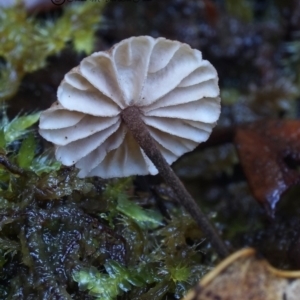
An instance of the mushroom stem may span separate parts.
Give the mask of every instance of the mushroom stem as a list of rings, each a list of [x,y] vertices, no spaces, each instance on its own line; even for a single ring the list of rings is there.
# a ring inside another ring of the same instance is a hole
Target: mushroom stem
[[[140,146],[159,171],[161,175],[169,186],[174,190],[183,206],[193,218],[206,236],[207,236],[214,248],[220,257],[224,257],[228,256],[229,252],[225,244],[222,240],[213,226],[199,207],[193,198],[188,192],[160,152],[155,141],[151,136],[144,122],[140,116],[141,112],[137,106],[130,106],[123,110],[121,114],[122,118],[129,129]]]

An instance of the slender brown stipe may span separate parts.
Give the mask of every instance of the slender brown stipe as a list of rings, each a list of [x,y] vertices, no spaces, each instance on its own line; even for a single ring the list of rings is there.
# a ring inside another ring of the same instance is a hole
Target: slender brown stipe
[[[172,169],[168,164],[160,152],[155,142],[152,138],[140,115],[141,113],[138,107],[132,106],[122,111],[122,118],[129,129],[140,146],[156,167],[169,186],[173,189],[182,205],[193,218],[210,241],[215,249],[221,257],[226,257],[229,253],[229,252],[225,244],[219,236],[215,229],[201,210]]]

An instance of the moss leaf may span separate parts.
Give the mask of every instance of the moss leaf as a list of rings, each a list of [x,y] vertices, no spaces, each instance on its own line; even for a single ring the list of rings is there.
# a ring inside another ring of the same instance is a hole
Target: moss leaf
[[[34,171],[37,175],[41,175],[43,173],[49,173],[52,171],[57,171],[60,169],[61,165],[61,163],[50,158],[49,157],[49,156],[44,154],[34,159],[30,167],[32,171]]]
[[[7,142],[11,142],[17,139],[26,132],[26,128],[27,129],[39,120],[40,113],[35,113],[29,115],[18,117],[12,120],[5,128],[5,139]]]
[[[5,137],[4,129],[2,127],[0,130],[0,148],[5,149],[6,144]]]
[[[119,197],[118,200],[117,210],[121,212],[125,215],[134,220],[140,227],[145,228],[154,229],[158,227],[159,226],[163,225],[162,220],[162,216],[157,212],[149,210],[145,210],[135,203],[126,199],[126,197]]]
[[[30,167],[34,157],[36,145],[36,142],[34,137],[33,134],[29,134],[26,139],[24,139],[21,145],[21,147],[17,156],[17,160],[18,164],[21,168],[28,168]]]
[[[105,269],[108,274],[103,274],[99,272],[96,268],[92,267],[88,269],[83,269],[73,274],[73,278],[78,284],[80,290],[88,290],[90,295],[95,296],[99,300],[113,300],[124,291],[129,291],[133,285],[141,287],[146,284],[145,283],[135,270],[127,269],[115,261],[111,260],[104,264]]]

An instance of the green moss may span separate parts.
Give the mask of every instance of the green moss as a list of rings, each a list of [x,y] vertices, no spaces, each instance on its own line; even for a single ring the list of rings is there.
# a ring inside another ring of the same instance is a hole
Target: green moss
[[[50,18],[45,21],[38,20],[37,18],[27,15],[24,7],[20,4],[10,8],[1,8],[0,13],[0,57],[3,61],[0,65],[0,100],[4,100],[10,98],[17,90],[23,76],[27,73],[32,72],[44,67],[47,63],[47,57],[58,54],[66,47],[67,43],[72,42],[75,51],[80,52],[91,53],[94,45],[94,37],[95,31],[99,25],[100,18],[105,2],[102,1],[96,5],[89,1],[75,5],[69,5],[65,6],[62,16],[55,20]]]
[[[35,120],[36,115],[18,116],[12,122],[8,120],[3,109],[2,130],[3,128],[2,153],[0,157],[0,214],[2,218],[0,224],[0,292],[8,299],[12,299],[17,295],[22,295],[20,299],[55,298],[69,299],[89,295],[96,299],[115,299],[120,296],[126,299],[162,299],[171,293],[178,299],[208,270],[201,262],[201,255],[197,249],[201,234],[195,223],[186,215],[182,216],[175,206],[170,210],[171,219],[165,218],[155,205],[146,209],[135,202],[133,183],[133,178],[105,181],[96,178],[84,179],[77,178],[77,169],[62,167],[45,153],[38,150],[39,142],[29,127]],[[187,244],[189,239],[194,241],[193,245]],[[20,146],[12,147],[16,142]]]
[[[123,292],[127,292],[131,290],[132,286],[143,287],[141,286],[146,286],[146,282],[141,276],[135,269],[127,269],[125,268],[117,262],[113,261],[107,261],[104,265],[107,274],[100,273],[96,268],[84,269],[74,273],[73,277],[75,281],[77,281],[81,290],[88,290],[89,294],[93,296],[99,300],[112,300],[116,297]]]
[[[20,116],[15,118],[11,121],[9,122],[6,117],[2,118],[1,127],[4,133],[5,143],[5,144],[10,143],[18,139],[27,132],[27,129],[31,126],[38,121],[40,113],[34,113],[36,114],[32,114],[24,116]],[[4,144],[3,139],[1,143],[2,144]]]

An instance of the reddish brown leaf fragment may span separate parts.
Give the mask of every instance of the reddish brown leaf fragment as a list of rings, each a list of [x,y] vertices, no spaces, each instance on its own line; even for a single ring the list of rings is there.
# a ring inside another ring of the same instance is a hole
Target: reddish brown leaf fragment
[[[280,199],[281,195],[292,186],[300,182],[300,176],[296,169],[297,165],[300,161],[300,121],[294,120],[283,121],[269,120],[265,120],[245,125],[237,129],[234,141],[238,152],[239,157],[250,187],[255,197],[267,210],[270,215],[274,214],[275,208],[277,203]]]

